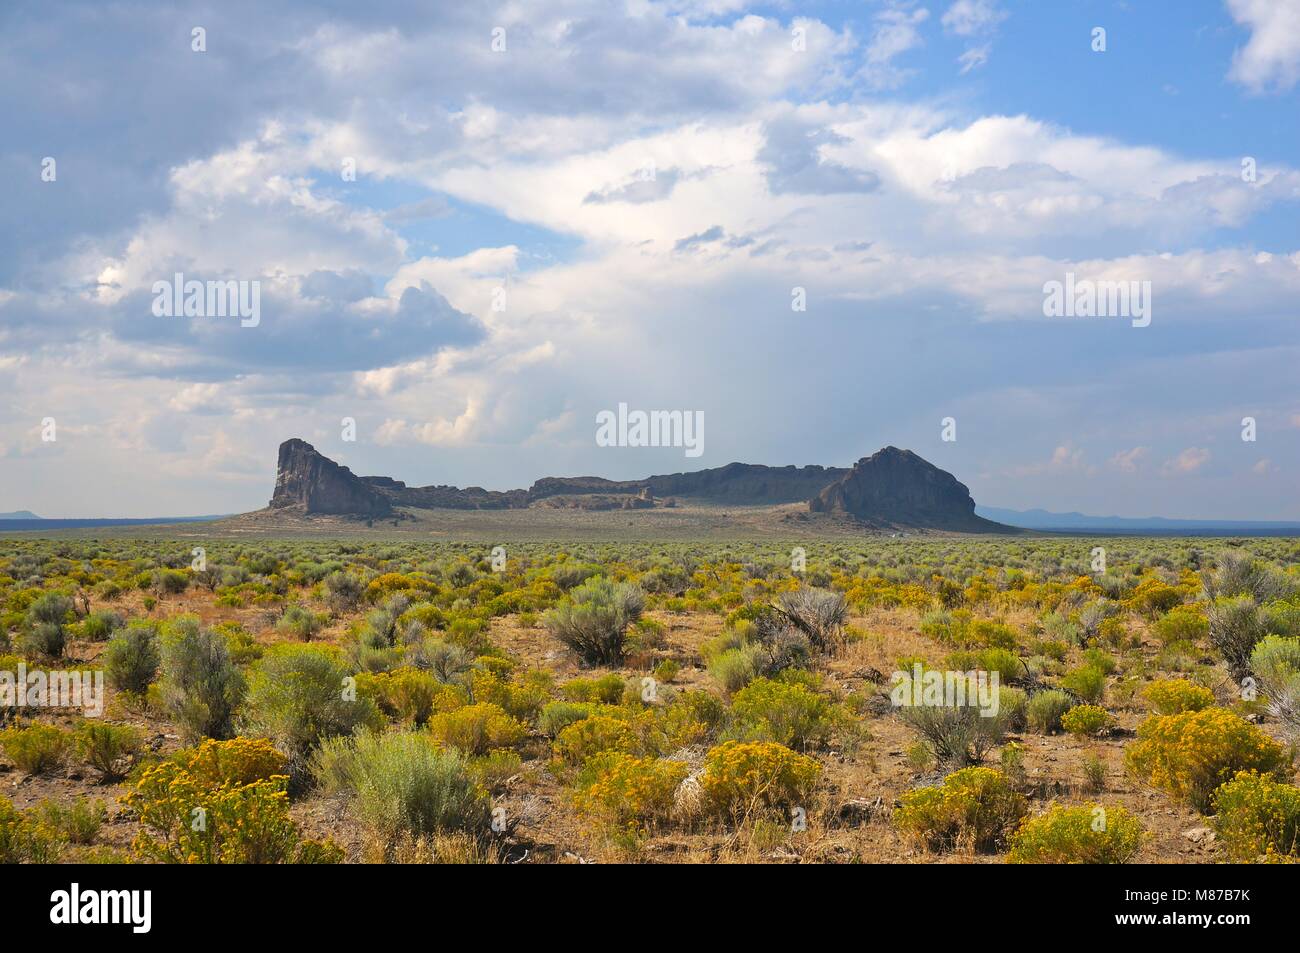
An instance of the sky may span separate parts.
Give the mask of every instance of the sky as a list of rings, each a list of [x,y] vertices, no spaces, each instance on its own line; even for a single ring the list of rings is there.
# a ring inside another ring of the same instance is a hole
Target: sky
[[[0,6],[0,508],[50,517],[136,517],[244,512],[267,504],[279,442],[299,436],[356,472],[431,484],[525,487],[542,476],[638,477],[730,463],[847,465],[887,444],[910,448],[965,483],[988,506],[1210,519],[1300,520],[1300,0],[958,0],[747,4],[744,0],[262,3],[14,2]],[[598,442],[596,415],[619,407],[702,415],[703,452]],[[175,275],[258,291],[258,316],[157,313]],[[1124,283],[1147,313],[1048,314],[1046,287],[1067,281]]]

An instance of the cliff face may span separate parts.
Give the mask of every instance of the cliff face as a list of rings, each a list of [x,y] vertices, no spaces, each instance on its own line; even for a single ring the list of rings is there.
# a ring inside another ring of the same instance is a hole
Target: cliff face
[[[845,476],[828,486],[810,500],[809,507],[812,512],[846,515],[873,526],[900,526],[969,532],[998,532],[1008,528],[974,515],[975,504],[967,487],[949,473],[938,468],[911,452],[890,446],[858,461]]]
[[[318,453],[311,445],[300,439],[294,438],[282,443],[279,449],[276,484],[270,506],[277,509],[294,508],[306,513],[336,514],[380,517],[390,515],[392,508],[388,497],[344,467]]]

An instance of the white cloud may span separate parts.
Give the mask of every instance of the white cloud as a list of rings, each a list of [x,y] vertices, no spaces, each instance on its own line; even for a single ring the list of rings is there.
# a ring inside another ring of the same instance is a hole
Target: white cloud
[[[1227,7],[1234,20],[1251,33],[1246,45],[1236,51],[1228,77],[1255,92],[1290,90],[1300,79],[1300,0],[1227,0]]]
[[[990,32],[1008,16],[1007,12],[999,7],[994,0],[956,0],[942,16],[941,22],[945,30],[959,36],[973,36]]]
[[[929,11],[924,8],[909,10],[897,7],[889,7],[878,13],[874,21],[872,35],[865,52],[865,64],[858,75],[874,89],[886,89],[896,87],[905,80],[910,72],[894,65],[894,59],[924,44],[919,27],[929,18]]]

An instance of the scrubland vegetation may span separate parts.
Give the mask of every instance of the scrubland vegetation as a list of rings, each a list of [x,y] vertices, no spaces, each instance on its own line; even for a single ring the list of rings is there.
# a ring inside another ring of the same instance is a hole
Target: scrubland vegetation
[[[1292,783],[1300,725],[1300,543],[1295,540],[876,539],[807,544],[807,570],[791,572],[790,547],[751,543],[518,544],[494,563],[489,546],[412,542],[212,540],[196,569],[188,540],[0,540],[0,672],[103,671],[108,691],[102,718],[65,708],[0,707],[0,862],[322,863],[363,862],[1293,862],[1300,858],[1300,790]],[[894,690],[930,673],[996,673],[990,711],[971,704],[897,705]],[[1106,546],[1108,572],[1090,572],[1093,546]]]

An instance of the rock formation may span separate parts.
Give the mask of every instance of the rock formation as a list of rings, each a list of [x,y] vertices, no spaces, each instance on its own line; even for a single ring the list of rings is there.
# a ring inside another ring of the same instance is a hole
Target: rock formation
[[[843,515],[875,527],[899,526],[969,532],[1001,532],[1009,528],[974,515],[975,504],[967,487],[949,473],[936,467],[912,452],[890,446],[859,460],[845,476],[826,487],[809,501],[811,512]]]
[[[272,508],[312,514],[348,515],[367,518],[400,516],[399,508],[430,509],[512,509],[533,506],[579,510],[650,509],[676,506],[679,499],[740,506],[767,506],[807,501],[811,513],[838,514],[877,528],[911,527],[970,532],[996,532],[1008,529],[976,516],[968,489],[950,475],[910,452],[889,447],[859,461],[851,470],[818,466],[780,467],[734,463],[717,468],[617,482],[597,477],[542,478],[527,490],[491,491],[478,487],[431,486],[409,487],[401,481],[381,476],[360,477],[317,452],[311,445],[296,437],[281,444]]]
[[[270,507],[278,509],[292,508],[307,513],[354,515],[369,517],[381,517],[391,515],[392,507],[388,497],[349,470],[318,453],[311,445],[295,437],[282,443],[279,449],[276,484]]]

